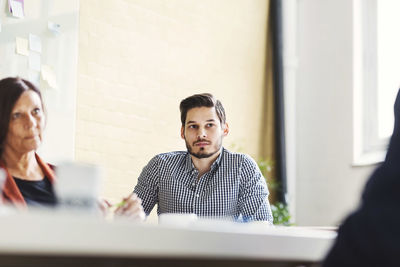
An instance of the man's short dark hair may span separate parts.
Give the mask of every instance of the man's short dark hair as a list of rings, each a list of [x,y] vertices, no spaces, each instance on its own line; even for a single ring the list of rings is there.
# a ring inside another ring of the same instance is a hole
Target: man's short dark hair
[[[213,95],[208,93],[205,93],[201,94],[196,94],[186,98],[181,101],[180,106],[181,118],[182,126],[184,126],[185,125],[187,113],[190,109],[194,108],[203,107],[214,107],[221,124],[225,124],[226,120],[225,110],[224,109],[221,102],[219,100],[215,99]]]

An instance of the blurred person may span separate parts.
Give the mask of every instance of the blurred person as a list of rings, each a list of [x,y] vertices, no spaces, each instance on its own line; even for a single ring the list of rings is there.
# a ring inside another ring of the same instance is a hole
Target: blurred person
[[[0,168],[5,174],[5,181],[0,198],[2,202],[14,205],[20,208],[27,208],[27,206],[54,206],[57,202],[53,185],[56,180],[54,171],[55,167],[43,161],[36,152],[42,142],[42,135],[46,122],[44,107],[40,90],[33,83],[18,77],[10,77],[0,80]],[[130,212],[124,215],[139,219],[144,219],[144,214],[138,198],[131,196],[130,203]],[[111,205],[105,201],[100,203],[100,208],[105,209]]]
[[[340,266],[400,266],[400,217],[399,213],[400,195],[400,92],[399,90],[394,107],[395,120],[393,133],[390,141],[385,161],[377,168],[369,179],[363,192],[361,204],[356,211],[349,215],[340,227],[338,231],[338,236],[334,244],[326,258],[323,266],[327,267]]]
[[[147,216],[157,203],[157,214],[168,213],[193,213],[200,217],[219,218],[231,218],[235,220],[252,221],[266,221],[272,224],[273,219],[268,199],[269,192],[265,181],[255,161],[248,155],[230,152],[222,146],[222,139],[230,133],[224,109],[220,101],[215,99],[210,93],[193,95],[181,101],[180,105],[181,119],[181,137],[185,142],[188,151],[178,151],[160,154],[153,157],[141,173],[134,191],[141,200],[144,210]],[[124,212],[121,208],[118,212]]]
[[[56,201],[53,186],[55,180],[54,167],[46,163],[36,154],[36,150],[42,142],[42,133],[45,126],[45,118],[41,94],[37,87],[28,81],[20,78],[5,78],[0,81],[0,167],[6,172],[6,180],[3,189],[3,194],[4,202],[11,203],[20,207],[25,207],[28,205],[55,205]]]

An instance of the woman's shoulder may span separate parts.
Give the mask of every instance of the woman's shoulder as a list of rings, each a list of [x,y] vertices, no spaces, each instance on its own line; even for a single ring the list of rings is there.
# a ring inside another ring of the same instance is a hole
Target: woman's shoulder
[[[54,172],[56,170],[56,166],[50,163],[46,163]]]

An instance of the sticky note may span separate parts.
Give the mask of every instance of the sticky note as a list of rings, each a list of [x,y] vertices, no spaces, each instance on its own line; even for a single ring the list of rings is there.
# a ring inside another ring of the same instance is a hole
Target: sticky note
[[[28,45],[28,40],[24,38],[18,37],[16,37],[16,53],[21,55],[28,56],[29,56]]]
[[[35,85],[39,87],[40,85],[40,73],[36,71],[30,70],[29,69],[28,77],[29,81],[30,81],[35,84]]]
[[[9,3],[10,7],[10,11],[13,16],[19,18],[24,18],[24,1],[22,0],[10,0]]]
[[[43,64],[41,67],[41,71],[42,79],[47,82],[50,87],[54,89],[58,89],[57,77],[56,76],[54,71],[50,66]]]
[[[41,69],[41,61],[40,54],[32,52],[30,52],[29,55],[29,68],[33,70],[40,71]]]
[[[39,36],[33,34],[29,34],[29,46],[30,50],[40,53],[42,52],[42,47],[41,40]]]

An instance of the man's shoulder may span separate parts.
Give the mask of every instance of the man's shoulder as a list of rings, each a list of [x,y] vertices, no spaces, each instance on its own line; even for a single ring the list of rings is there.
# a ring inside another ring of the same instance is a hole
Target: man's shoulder
[[[160,161],[172,161],[181,159],[186,157],[188,153],[187,151],[171,151],[173,152],[168,152],[157,154],[153,159],[159,160]]]
[[[223,154],[224,158],[227,163],[234,162],[240,163],[241,164],[245,163],[252,164],[254,163],[255,165],[255,160],[250,156],[246,154],[242,153],[232,152],[224,148],[223,150]]]

